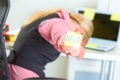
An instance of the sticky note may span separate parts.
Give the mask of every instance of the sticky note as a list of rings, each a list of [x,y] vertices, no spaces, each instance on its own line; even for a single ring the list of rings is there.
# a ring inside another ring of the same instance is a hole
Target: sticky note
[[[64,45],[67,46],[72,46],[76,48],[79,48],[80,46],[80,44],[82,40],[82,35],[79,34],[71,31],[68,31],[66,37],[65,38]]]
[[[95,14],[95,10],[93,9],[87,8],[86,10],[85,8],[84,15],[90,19],[90,20],[94,20]]]
[[[120,13],[118,14],[113,14],[110,16],[110,20],[113,21],[120,21]]]
[[[15,35],[9,35],[10,42],[15,42],[16,38]]]
[[[90,47],[95,48],[99,45],[96,44],[90,43],[86,45],[86,47]]]

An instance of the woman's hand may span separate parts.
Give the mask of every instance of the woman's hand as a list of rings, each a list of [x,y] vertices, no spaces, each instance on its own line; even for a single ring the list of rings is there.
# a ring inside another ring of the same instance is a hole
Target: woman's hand
[[[71,46],[65,46],[63,42],[60,46],[61,49],[63,53],[64,53],[68,56],[77,56],[79,60],[80,59],[83,58],[84,54],[85,51],[83,46],[80,46],[77,50],[75,47]]]

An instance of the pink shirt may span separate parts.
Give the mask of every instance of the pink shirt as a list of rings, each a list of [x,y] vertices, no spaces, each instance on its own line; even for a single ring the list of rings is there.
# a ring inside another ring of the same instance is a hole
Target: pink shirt
[[[59,44],[64,41],[65,36],[68,30],[71,30],[72,28],[70,20],[69,13],[67,11],[63,10],[59,12],[58,11],[58,16],[59,14],[60,18],[55,18],[44,21],[40,24],[39,25],[38,30],[39,32],[45,40],[46,40],[50,43],[54,45],[54,46],[58,51],[62,52],[63,51],[59,48]],[[35,77],[39,77],[37,74],[31,71],[16,65],[10,64],[9,63],[9,68],[11,76],[11,80],[22,80],[26,78]]]
[[[53,44],[56,49],[61,52],[60,48],[59,47],[59,43],[64,42],[64,39],[66,34],[68,30],[72,29],[69,16],[69,13],[65,11],[62,11],[57,14],[62,18],[58,18],[50,19],[45,21],[41,24],[38,26],[42,26],[38,28],[39,32],[40,34],[41,32],[41,34],[44,38],[45,39],[52,44]]]

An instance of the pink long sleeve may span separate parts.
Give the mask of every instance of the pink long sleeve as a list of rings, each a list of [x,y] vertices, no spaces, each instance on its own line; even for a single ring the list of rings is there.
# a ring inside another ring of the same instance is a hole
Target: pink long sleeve
[[[44,22],[40,25],[39,24],[40,28],[39,26],[39,31],[43,38],[47,40],[49,42],[54,45],[55,48],[59,51],[61,51],[59,47],[59,44],[62,42],[64,42],[65,34],[66,36],[67,31],[71,29],[69,24],[63,19],[57,18],[53,18],[55,19],[51,19]]]
[[[49,19],[45,21],[42,21],[44,22],[40,24],[38,29],[39,33],[43,36],[42,37],[52,44],[53,44],[55,48],[59,51],[61,51],[60,47],[59,49],[59,43],[60,45],[62,41],[63,43],[67,32],[67,31],[72,29],[71,22],[69,15],[69,14],[66,10],[62,10],[57,13],[58,14],[60,18],[55,18]]]

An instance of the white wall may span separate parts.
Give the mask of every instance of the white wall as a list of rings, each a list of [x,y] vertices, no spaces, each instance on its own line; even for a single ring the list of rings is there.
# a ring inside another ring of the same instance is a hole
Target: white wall
[[[11,0],[11,6],[10,13],[9,13],[7,21],[10,25],[10,29],[13,30],[20,28],[24,20],[34,12],[40,10],[48,9],[57,8],[64,8],[70,11],[70,12],[74,12],[76,8],[81,7],[85,7],[96,8],[96,6],[97,0]]]
[[[103,0],[98,0],[97,10],[98,8],[100,11],[104,11],[112,13],[120,13],[120,7],[119,9],[120,5],[120,0],[105,0],[103,3]]]

